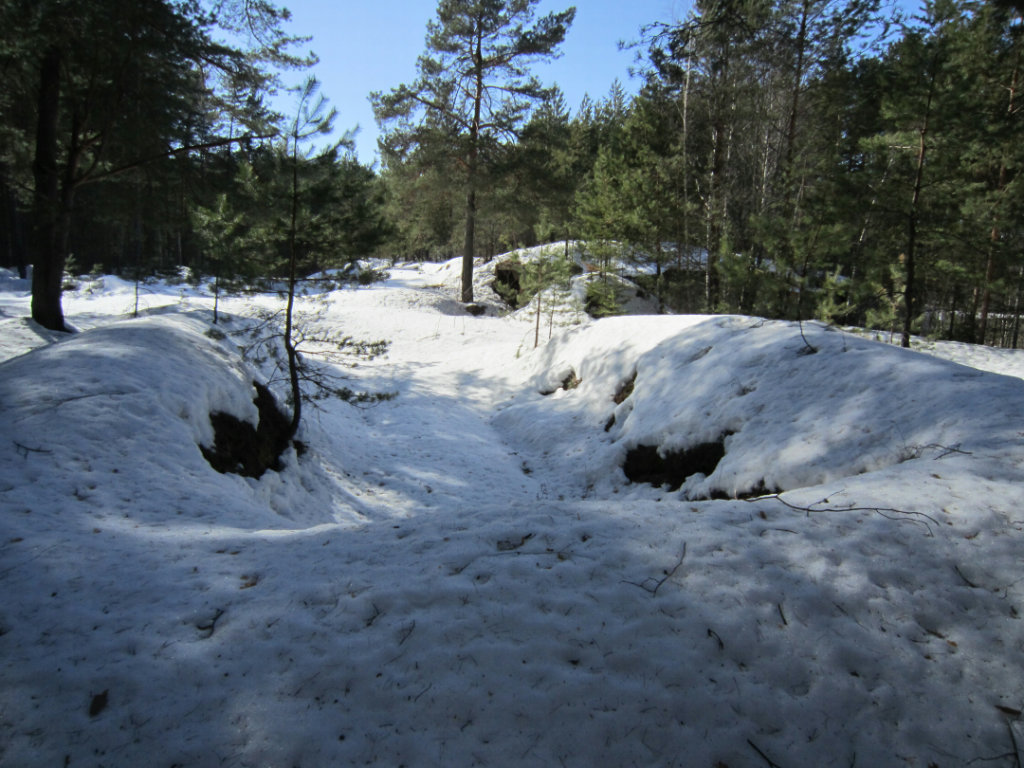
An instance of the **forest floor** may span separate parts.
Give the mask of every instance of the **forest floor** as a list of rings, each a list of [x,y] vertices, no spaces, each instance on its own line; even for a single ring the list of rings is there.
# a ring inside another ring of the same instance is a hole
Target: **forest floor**
[[[141,286],[141,317],[131,318],[135,287],[109,276],[64,295],[68,320],[82,332],[60,339],[29,322],[27,286],[4,272],[0,284],[0,766],[644,765],[649,766],[1020,766],[1024,746],[1024,352],[925,342],[908,351],[837,329],[735,316],[630,316],[593,321],[567,304],[545,320],[536,350],[533,308],[501,313],[480,268],[477,290],[489,312],[472,318],[457,301],[458,263],[397,265],[382,284],[337,290],[300,302],[307,331],[390,343],[380,357],[309,355],[344,388],[395,397],[361,405],[330,397],[307,409],[300,436],[306,448],[257,480],[213,471],[199,449],[213,441],[212,411],[255,420],[252,380],[276,382],[274,357],[241,354],[257,317],[281,307],[277,297],[224,299],[216,327],[208,293],[161,283]]]

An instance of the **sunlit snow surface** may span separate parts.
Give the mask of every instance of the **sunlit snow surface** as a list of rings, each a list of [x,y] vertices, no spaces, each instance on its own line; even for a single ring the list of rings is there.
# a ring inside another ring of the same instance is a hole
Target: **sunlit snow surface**
[[[237,329],[276,299],[229,299],[220,307],[231,319],[211,333],[212,299],[186,286],[141,286],[142,317],[131,319],[136,287],[109,277],[64,296],[69,321],[84,332],[59,340],[27,321],[27,286],[5,273],[0,283],[0,493],[0,766],[650,765],[655,766],[1014,766],[1024,729],[1024,385],[1021,353],[936,344],[924,355],[825,329],[746,317],[629,317],[582,323],[578,310],[545,315],[537,350],[533,310],[471,318],[456,301],[459,264],[395,267],[387,283],[302,302],[315,327],[392,344],[388,356],[339,368],[353,389],[397,393],[396,399],[363,409],[331,399],[308,411],[301,436],[308,450],[257,481],[214,472],[198,449],[212,440],[211,409],[253,419],[251,379],[268,375],[239,358]],[[690,477],[679,491],[629,484],[620,468],[630,448],[646,444],[669,451],[724,438],[726,454],[712,474]],[[706,495],[746,496],[760,488],[784,492],[778,497],[700,501]],[[618,405],[612,399],[635,374],[634,391]],[[580,384],[560,388],[571,371]]]

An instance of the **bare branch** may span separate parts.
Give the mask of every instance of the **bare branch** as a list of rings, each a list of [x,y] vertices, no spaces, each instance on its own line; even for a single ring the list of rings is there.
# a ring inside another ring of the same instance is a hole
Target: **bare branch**
[[[834,507],[824,507],[818,505],[830,503],[828,496],[808,506],[802,506],[791,503],[782,498],[782,493],[775,493],[744,500],[748,502],[755,502],[773,499],[790,509],[808,514],[827,512],[873,512],[891,520],[914,523],[922,525],[927,529],[929,538],[934,536],[934,532],[929,522],[940,527],[940,522],[926,513],[883,507],[858,507],[853,505]]]
[[[681,555],[673,567],[667,571],[662,579],[657,580],[653,577],[649,577],[642,582],[638,583],[625,580],[623,582],[640,588],[656,597],[658,591],[664,583],[668,581],[677,571],[681,566],[686,556],[687,544],[684,542]],[[650,585],[653,581],[653,587]]]

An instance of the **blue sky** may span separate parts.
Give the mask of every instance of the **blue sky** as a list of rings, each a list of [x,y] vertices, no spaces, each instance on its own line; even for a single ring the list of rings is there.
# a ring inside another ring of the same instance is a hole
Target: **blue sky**
[[[426,23],[435,16],[436,0],[286,0],[282,3],[293,13],[287,28],[291,34],[312,36],[309,46],[321,59],[312,72],[322,82],[321,91],[339,112],[336,127],[341,131],[359,126],[355,144],[361,162],[374,162],[378,131],[367,96],[373,91],[385,91],[416,78],[416,60],[425,50]],[[562,49],[562,58],[533,68],[545,84],[559,84],[571,108],[577,107],[586,93],[595,99],[605,97],[616,78],[630,91],[635,91],[639,84],[630,82],[629,69],[636,52],[618,50],[619,40],[637,40],[640,27],[655,21],[671,21],[684,16],[690,4],[685,0],[576,0],[577,16]],[[574,4],[572,0],[541,0],[537,7],[538,16],[562,10]],[[283,112],[293,104],[287,95],[275,103]]]
[[[337,134],[358,127],[355,150],[363,163],[376,161],[378,130],[369,101],[371,91],[386,91],[415,79],[417,58],[424,52],[427,21],[434,19],[438,0],[281,0],[293,14],[286,30],[291,34],[312,37],[309,46],[321,59],[313,70],[329,103],[338,110]],[[564,10],[575,3],[577,14],[558,59],[536,65],[533,70],[546,85],[559,84],[571,109],[575,109],[587,93],[596,100],[605,97],[616,78],[630,93],[639,89],[639,81],[630,79],[629,71],[637,50],[619,50],[619,41],[636,42],[641,27],[657,21],[670,22],[683,19],[690,8],[690,0],[539,0],[537,16]],[[275,106],[286,114],[294,107],[294,98],[286,94],[275,100]],[[900,7],[913,12],[922,0],[894,0]],[[305,78],[306,72],[292,77],[296,83]]]

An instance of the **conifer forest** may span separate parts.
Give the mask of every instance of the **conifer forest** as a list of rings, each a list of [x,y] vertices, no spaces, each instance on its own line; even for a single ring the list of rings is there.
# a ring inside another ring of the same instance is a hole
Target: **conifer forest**
[[[633,34],[635,96],[618,82],[576,105],[531,73],[531,63],[555,55],[573,31],[574,8],[539,16],[535,0],[441,0],[427,32],[415,79],[370,97],[382,132],[376,164],[358,160],[349,140],[324,138],[346,121],[310,76],[302,89],[281,100],[284,77],[310,71],[316,57],[296,52],[318,44],[288,35],[288,11],[266,0],[4,0],[0,4],[0,265],[32,273],[33,319],[50,329],[64,329],[60,292],[68,275],[100,271],[136,280],[185,273],[193,280],[216,278],[219,291],[247,290],[268,280],[346,268],[367,257],[430,260],[464,257],[462,301],[471,303],[473,261],[541,243],[571,241],[601,270],[613,251],[666,312],[733,313],[871,327],[907,341],[910,333],[997,346],[1020,347],[1024,282],[1022,62],[1024,7],[1016,0],[928,0],[914,14],[873,0],[696,0],[682,19],[655,19]]]

